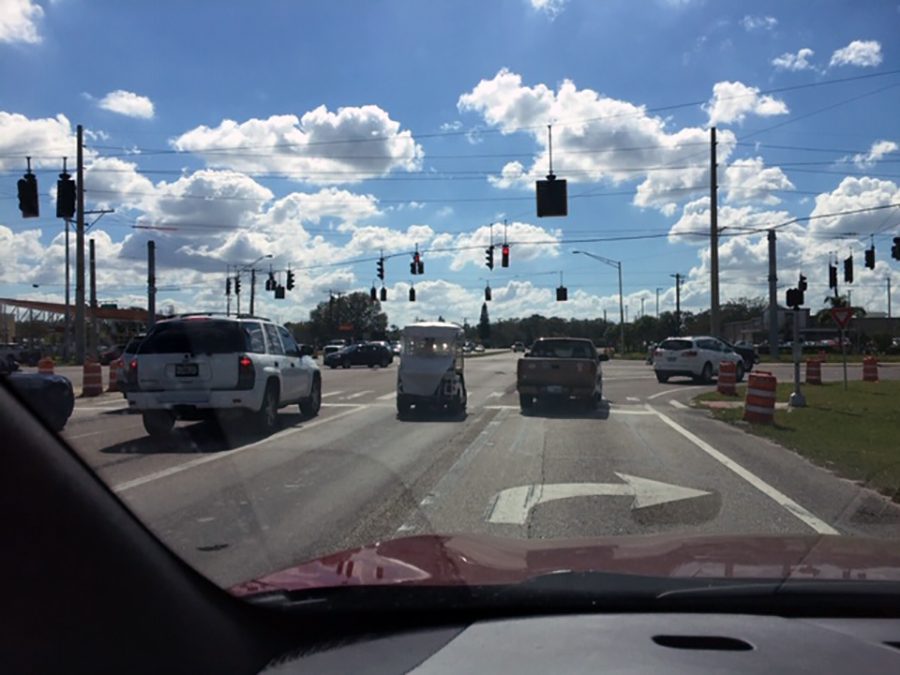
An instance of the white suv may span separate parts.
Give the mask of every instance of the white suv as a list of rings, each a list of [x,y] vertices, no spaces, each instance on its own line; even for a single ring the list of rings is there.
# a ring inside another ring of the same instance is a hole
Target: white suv
[[[170,432],[176,419],[208,419],[228,411],[252,413],[259,431],[268,431],[276,426],[278,409],[296,403],[305,416],[317,416],[321,405],[321,376],[317,365],[307,350],[302,350],[287,329],[263,318],[246,316],[234,317],[212,314],[193,314],[180,316],[158,322],[141,343],[137,352],[126,365],[128,409],[142,413],[144,426],[150,436],[160,436]]]
[[[718,374],[720,363],[724,361],[735,362],[737,381],[742,381],[745,373],[743,358],[722,342],[714,337],[701,336],[699,337],[672,337],[660,342],[653,354],[653,363],[656,376],[659,382],[663,383],[673,376],[687,376],[704,383],[710,382],[713,376]]]

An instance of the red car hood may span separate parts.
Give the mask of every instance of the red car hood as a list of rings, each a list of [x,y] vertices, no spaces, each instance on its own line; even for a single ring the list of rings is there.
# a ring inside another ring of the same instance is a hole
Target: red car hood
[[[515,584],[537,576],[560,571],[599,572],[677,578],[791,579],[900,581],[900,547],[895,541],[834,536],[707,536],[703,537],[661,536],[620,537],[568,540],[522,540],[479,535],[424,535],[391,540],[333,554],[233,586],[230,592],[242,596],[278,590],[297,590],[344,586],[418,585],[423,586]]]

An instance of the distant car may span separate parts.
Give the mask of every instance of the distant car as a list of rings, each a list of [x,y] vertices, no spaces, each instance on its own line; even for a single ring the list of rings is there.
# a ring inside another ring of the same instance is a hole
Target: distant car
[[[745,371],[750,372],[755,364],[759,362],[759,355],[753,346],[746,343],[739,343],[733,344],[723,339],[719,338],[722,343],[729,347],[735,352],[743,358]]]
[[[0,375],[31,410],[54,431],[61,431],[65,426],[74,409],[75,396],[71,382],[65,376],[33,373],[9,372],[5,367],[0,370]]]
[[[481,344],[478,344],[474,346],[473,351],[476,353],[482,353],[485,351],[485,347]]]
[[[102,351],[99,355],[99,360],[101,365],[108,365],[121,356],[126,346],[126,343],[121,343]]]
[[[736,381],[742,381],[746,371],[742,357],[719,339],[707,336],[696,337],[673,337],[662,341],[654,353],[654,369],[658,382],[663,383],[673,376],[686,376],[700,382],[708,383],[718,374],[721,362],[730,361],[736,364]]]
[[[511,348],[513,352],[525,352],[526,348],[523,342],[517,341],[512,344]]]
[[[402,342],[392,342],[391,345],[391,350],[393,355],[397,356],[401,355],[402,351]]]
[[[141,344],[146,335],[142,333],[137,335],[127,342],[121,353],[110,365],[114,367],[116,371],[116,379],[118,390],[124,394],[128,389],[129,385],[127,375],[128,365],[132,357],[138,353]]]
[[[345,347],[338,351],[327,354],[324,358],[324,364],[333,369],[338,367],[347,368],[357,365],[364,365],[370,367],[386,367],[393,362],[393,352],[382,344],[374,343],[363,343]]]
[[[336,339],[331,341],[322,349],[323,358],[330,354],[334,353],[343,349],[347,346],[347,342],[342,339]]]

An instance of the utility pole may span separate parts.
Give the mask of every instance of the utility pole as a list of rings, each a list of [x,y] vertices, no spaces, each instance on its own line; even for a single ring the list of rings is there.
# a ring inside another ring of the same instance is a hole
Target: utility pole
[[[226,316],[230,316],[231,298],[231,284],[232,282],[230,276],[230,265],[226,263]]]
[[[155,265],[155,241],[151,240],[147,242],[148,266],[148,305],[147,328],[151,328],[155,325],[156,303],[156,288]]]
[[[659,308],[659,298],[660,292],[662,289],[657,287],[655,290],[656,290],[656,317],[658,320],[660,311]]]
[[[83,127],[79,123],[77,127],[76,188],[76,270],[75,293],[75,343],[76,361],[78,365],[83,365],[85,356],[85,306],[84,268],[84,179],[83,140]]]
[[[255,292],[256,272],[256,268],[251,268],[250,297],[249,312],[251,316],[255,315],[254,311],[255,307]]]
[[[769,285],[768,330],[768,335],[769,351],[772,358],[777,359],[779,355],[778,324],[777,276],[776,253],[776,234],[774,230],[770,229],[767,234],[768,246],[769,271],[768,278]]]
[[[887,290],[887,317],[889,320],[892,318],[891,307],[891,277],[885,278]]]
[[[645,297],[641,297],[641,309],[640,318],[643,318],[645,313]]]
[[[671,276],[675,277],[676,285],[676,309],[675,313],[676,325],[676,335],[680,335],[681,329],[681,321],[680,298],[680,287],[682,276],[679,272]]]
[[[91,320],[90,325],[89,354],[91,359],[97,359],[98,355],[97,299],[96,294],[96,276],[95,253],[95,242],[92,237],[89,241],[89,267],[90,289],[90,300]]]
[[[64,360],[68,360],[71,335],[70,298],[70,239],[69,235],[70,225],[70,220],[66,217],[65,222],[65,304],[64,331],[64,337],[62,354]]]
[[[240,314],[240,294],[237,289],[238,281],[240,278],[240,269],[236,267],[235,284],[236,306],[236,315],[239,316]]]
[[[710,130],[710,258],[710,288],[711,294],[710,317],[710,334],[717,337],[720,333],[719,282],[718,242],[717,201],[717,174],[716,127],[712,126]]]

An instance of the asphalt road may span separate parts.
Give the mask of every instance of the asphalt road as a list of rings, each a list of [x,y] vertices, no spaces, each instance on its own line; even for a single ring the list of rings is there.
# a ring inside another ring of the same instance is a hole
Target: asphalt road
[[[504,354],[466,360],[469,412],[462,418],[427,416],[409,420],[397,420],[395,404],[396,364],[385,369],[323,370],[324,405],[318,418],[304,420],[295,406],[281,411],[281,429],[267,438],[225,433],[208,423],[180,423],[166,443],[149,440],[138,416],[127,414],[121,394],[81,400],[63,435],[126,503],[181,556],[220,584],[229,585],[345,548],[409,534],[471,532],[517,537],[545,538],[666,533],[703,534],[835,534],[900,538],[900,508],[863,487],[840,478],[767,441],[753,437],[686,406],[691,397],[706,388],[683,381],[658,384],[650,367],[634,360],[604,363],[605,403],[598,411],[542,406],[526,416],[519,411],[515,387],[516,354]],[[828,369],[825,379],[840,379],[840,371]]]

